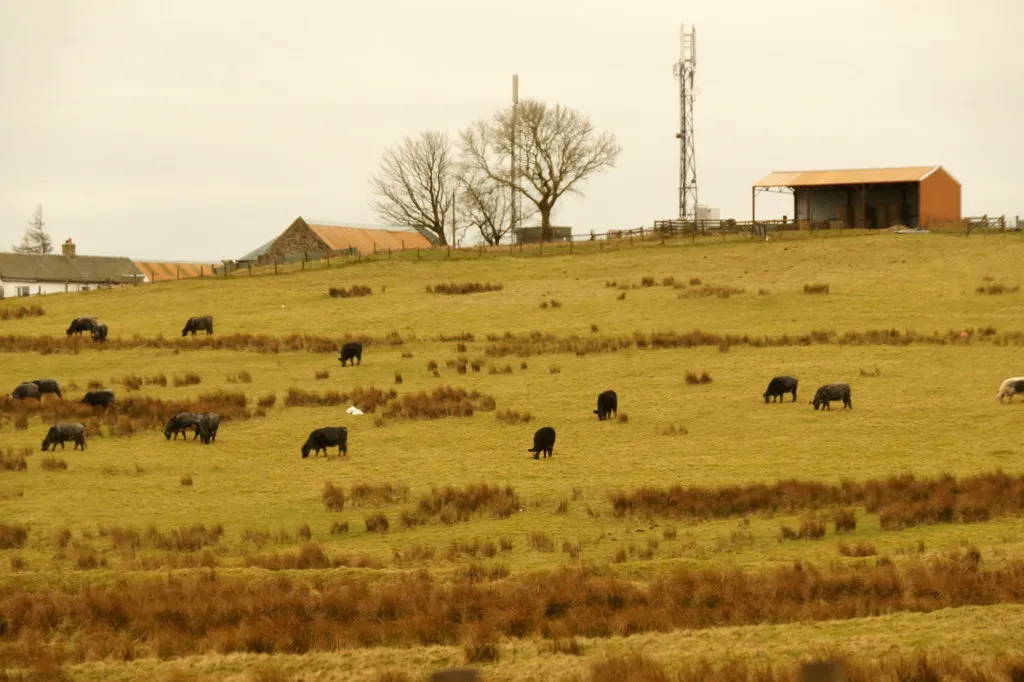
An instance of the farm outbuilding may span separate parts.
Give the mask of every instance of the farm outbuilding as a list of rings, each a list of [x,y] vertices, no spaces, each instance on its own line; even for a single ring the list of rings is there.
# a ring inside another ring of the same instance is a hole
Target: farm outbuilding
[[[0,299],[7,297],[20,297],[80,291],[148,282],[146,275],[138,269],[130,259],[121,257],[79,256],[76,252],[76,246],[69,238],[62,246],[62,254],[34,254],[0,253]]]
[[[756,221],[756,196],[763,191],[792,192],[794,202],[793,215],[797,221],[822,222],[839,222],[841,226],[863,228],[884,228],[896,225],[925,228],[937,224],[961,220],[961,185],[940,166],[917,166],[913,167],[806,171],[776,171],[756,182],[752,189],[752,217]]]
[[[408,249],[432,248],[433,244],[428,238],[419,232],[412,229],[359,226],[306,220],[299,216],[285,231],[238,260],[238,262],[263,262],[300,260],[306,257],[318,257],[323,254],[342,252],[355,253],[371,253],[375,251],[400,251]]]

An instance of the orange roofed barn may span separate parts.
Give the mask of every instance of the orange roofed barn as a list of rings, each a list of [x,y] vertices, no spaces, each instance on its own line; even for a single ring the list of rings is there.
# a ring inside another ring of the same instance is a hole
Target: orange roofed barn
[[[863,228],[885,228],[895,225],[926,228],[931,224],[961,220],[961,185],[940,166],[911,167],[844,170],[774,172],[752,185],[752,206],[756,214],[756,196],[761,191],[781,191],[794,193],[794,218],[816,222],[837,220],[848,226]]]
[[[239,259],[239,262],[284,262],[300,260],[304,257],[314,258],[329,253],[343,251],[362,254],[385,251],[399,251],[408,249],[429,248],[433,246],[429,240],[417,231],[394,228],[359,227],[328,223],[320,221],[308,222],[299,216],[282,234]]]

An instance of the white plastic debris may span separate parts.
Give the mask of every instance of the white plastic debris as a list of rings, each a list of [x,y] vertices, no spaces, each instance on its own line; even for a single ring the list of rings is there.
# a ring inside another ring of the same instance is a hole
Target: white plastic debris
[[[364,413],[356,407],[355,406],[351,406],[345,410],[347,413],[353,415],[361,415]]]

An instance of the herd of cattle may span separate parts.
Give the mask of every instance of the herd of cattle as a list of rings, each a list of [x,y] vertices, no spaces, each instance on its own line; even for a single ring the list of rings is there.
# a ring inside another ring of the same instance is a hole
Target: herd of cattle
[[[187,441],[187,429],[194,429],[193,441],[199,438],[204,445],[215,441],[221,418],[215,413],[201,413],[181,412],[170,417],[163,432],[167,439],[176,439],[179,433]],[[314,429],[300,449],[303,458],[323,452],[326,457],[328,448],[337,446],[339,455],[348,453],[348,429],[342,425]],[[42,450],[55,449],[58,443],[63,450],[65,441],[73,441],[76,449],[86,449],[86,429],[83,424],[64,422],[50,427],[42,443]],[[815,409],[830,410],[830,402],[841,401],[844,408],[852,409],[851,388],[848,383],[832,383],[819,386],[811,403]],[[58,381],[51,379],[37,379],[19,384],[10,395],[15,400],[40,399],[43,394],[52,394],[64,399]],[[763,394],[764,403],[783,402],[786,394],[792,394],[792,403],[797,401],[798,378],[787,375],[772,378]],[[94,341],[105,341],[108,331],[107,325],[93,317],[74,318],[66,332],[68,336],[89,331]],[[536,459],[552,456],[556,437],[555,429],[549,425],[536,430],[533,439],[533,447],[528,449]],[[618,402],[616,391],[607,390],[598,395],[595,413],[600,421],[617,414]],[[115,402],[114,390],[109,389],[89,390],[79,402],[92,406],[105,409]],[[182,331],[182,337],[204,331],[209,335],[213,333],[213,316],[189,317]],[[1000,403],[1018,393],[1024,394],[1024,377],[1013,377],[1004,379],[996,395]],[[347,342],[341,347],[339,360],[343,366],[361,364],[362,346],[361,342]]]

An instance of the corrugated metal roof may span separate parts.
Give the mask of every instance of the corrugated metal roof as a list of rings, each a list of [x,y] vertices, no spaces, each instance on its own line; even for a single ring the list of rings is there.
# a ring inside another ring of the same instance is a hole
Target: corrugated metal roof
[[[0,279],[21,281],[96,283],[131,281],[141,273],[130,259],[124,257],[76,256],[71,258],[61,255],[52,255],[0,253]]]
[[[271,247],[280,235],[278,235],[256,249],[250,252],[238,260],[241,261],[255,261]]]
[[[214,272],[215,265],[211,264],[167,262],[163,261],[135,261],[135,266],[153,282],[200,277],[200,267],[204,275],[209,276]]]
[[[377,251],[423,248],[431,248],[432,244],[419,232],[354,227],[308,223],[311,230],[333,250],[342,250],[354,247],[362,253],[373,253],[375,246]]]
[[[917,182],[941,166],[916,166],[911,167],[834,170],[806,171],[776,171],[756,182],[752,187],[793,187],[870,184],[885,183]]]

